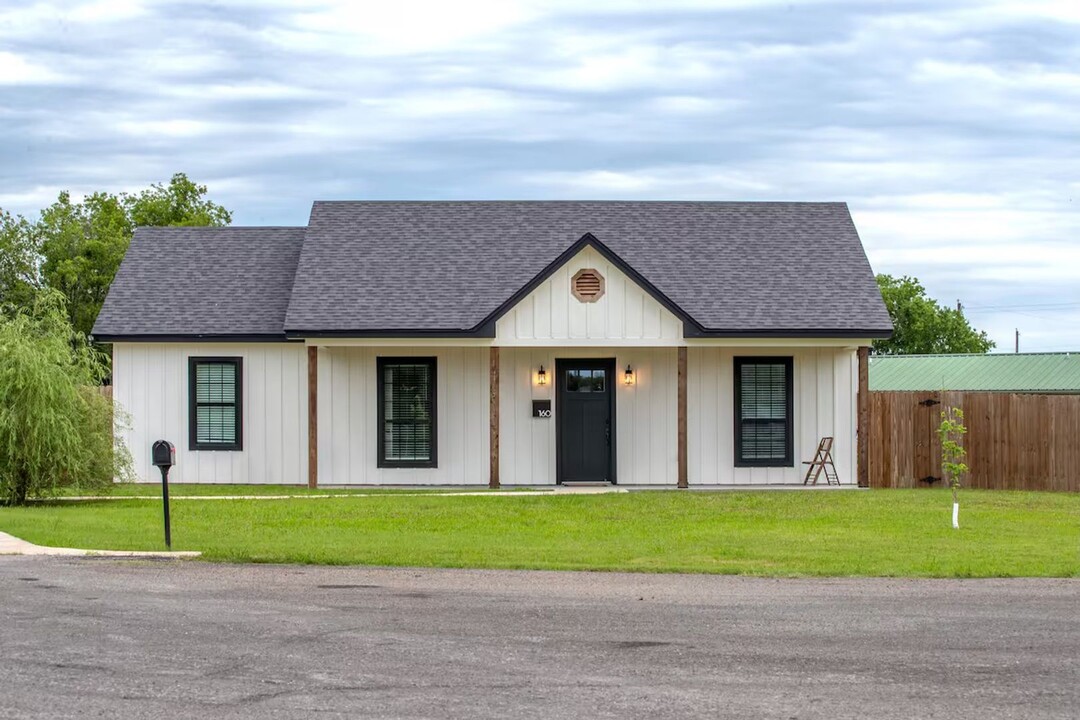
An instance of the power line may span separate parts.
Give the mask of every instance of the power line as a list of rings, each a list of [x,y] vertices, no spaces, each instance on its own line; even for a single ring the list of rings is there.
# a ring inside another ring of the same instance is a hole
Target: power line
[[[1003,310],[1002,313],[1005,314],[1019,315],[1031,318],[1053,323],[1057,325],[1064,325],[1080,327],[1080,323],[1072,319],[1065,320],[1058,317],[1042,314],[1042,315],[1034,313],[1016,310]]]
[[[963,306],[963,310],[1001,310],[1024,309],[1046,309],[1076,307],[1080,307],[1080,302],[1070,302],[1068,303],[1051,303],[1029,304],[1007,305],[985,306]]]
[[[1057,353],[1080,354],[1075,345],[1049,344],[1038,344],[1030,345],[1025,343],[1021,354],[1048,353]],[[998,349],[991,353],[997,355],[1002,354],[1015,354],[1011,351]]]

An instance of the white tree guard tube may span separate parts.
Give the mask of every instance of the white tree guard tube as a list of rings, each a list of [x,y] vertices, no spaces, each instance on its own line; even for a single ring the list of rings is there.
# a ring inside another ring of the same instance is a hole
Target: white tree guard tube
[[[954,529],[959,529],[958,514],[959,516],[959,504],[954,502],[953,507],[952,520],[952,524]]]

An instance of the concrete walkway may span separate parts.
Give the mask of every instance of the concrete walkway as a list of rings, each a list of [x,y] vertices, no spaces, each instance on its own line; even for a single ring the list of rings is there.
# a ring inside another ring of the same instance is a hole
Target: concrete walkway
[[[460,497],[465,496],[488,497],[521,497],[577,494],[590,495],[650,491],[673,491],[676,487],[665,485],[584,485],[580,486],[564,486],[536,487],[498,491],[484,490],[439,491],[447,486],[434,486],[427,488],[430,492],[410,492],[401,486],[390,488],[395,492],[334,492],[328,488],[327,492],[303,494],[176,495],[170,495],[170,501],[199,500],[267,500],[392,497]],[[687,491],[697,492],[793,491],[798,492],[821,491],[839,491],[843,492],[865,490],[854,485],[805,485],[797,484],[767,485],[691,485]],[[114,501],[135,500],[161,501],[160,494],[135,496],[125,495],[79,496],[49,498],[47,502]]]
[[[199,500],[264,500],[309,499],[387,497],[460,497],[464,496],[487,497],[513,497],[544,496],[574,494],[598,494],[627,493],[628,489],[609,486],[590,486],[586,487],[561,487],[543,490],[491,491],[431,492],[394,492],[366,493],[362,492],[342,493],[268,495],[170,495],[170,501]],[[140,500],[161,501],[160,495],[131,496],[113,496],[80,496],[48,498],[49,503],[55,502]]]
[[[93,556],[139,558],[190,558],[199,557],[202,553],[195,551],[178,551],[168,552],[160,551],[120,551],[46,547],[33,544],[6,533],[0,531],[0,555],[71,556]]]

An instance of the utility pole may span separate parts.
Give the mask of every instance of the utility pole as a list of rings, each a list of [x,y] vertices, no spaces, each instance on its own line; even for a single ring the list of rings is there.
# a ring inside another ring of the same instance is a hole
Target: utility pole
[[[1019,353],[1020,333],[1018,327],[1015,331],[1015,348],[1014,353],[1017,354]]]
[[[960,299],[957,299],[957,303],[956,308],[957,306],[957,312],[962,314],[963,310],[963,307]]]

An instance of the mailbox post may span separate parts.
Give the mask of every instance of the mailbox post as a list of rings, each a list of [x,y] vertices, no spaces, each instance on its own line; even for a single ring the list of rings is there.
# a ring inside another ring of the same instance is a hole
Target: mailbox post
[[[170,469],[175,463],[175,448],[173,444],[165,440],[158,440],[153,444],[152,449],[153,465],[160,467],[162,478],[162,492],[163,502],[165,543],[167,548],[171,550],[170,511],[168,489],[168,474]]]

